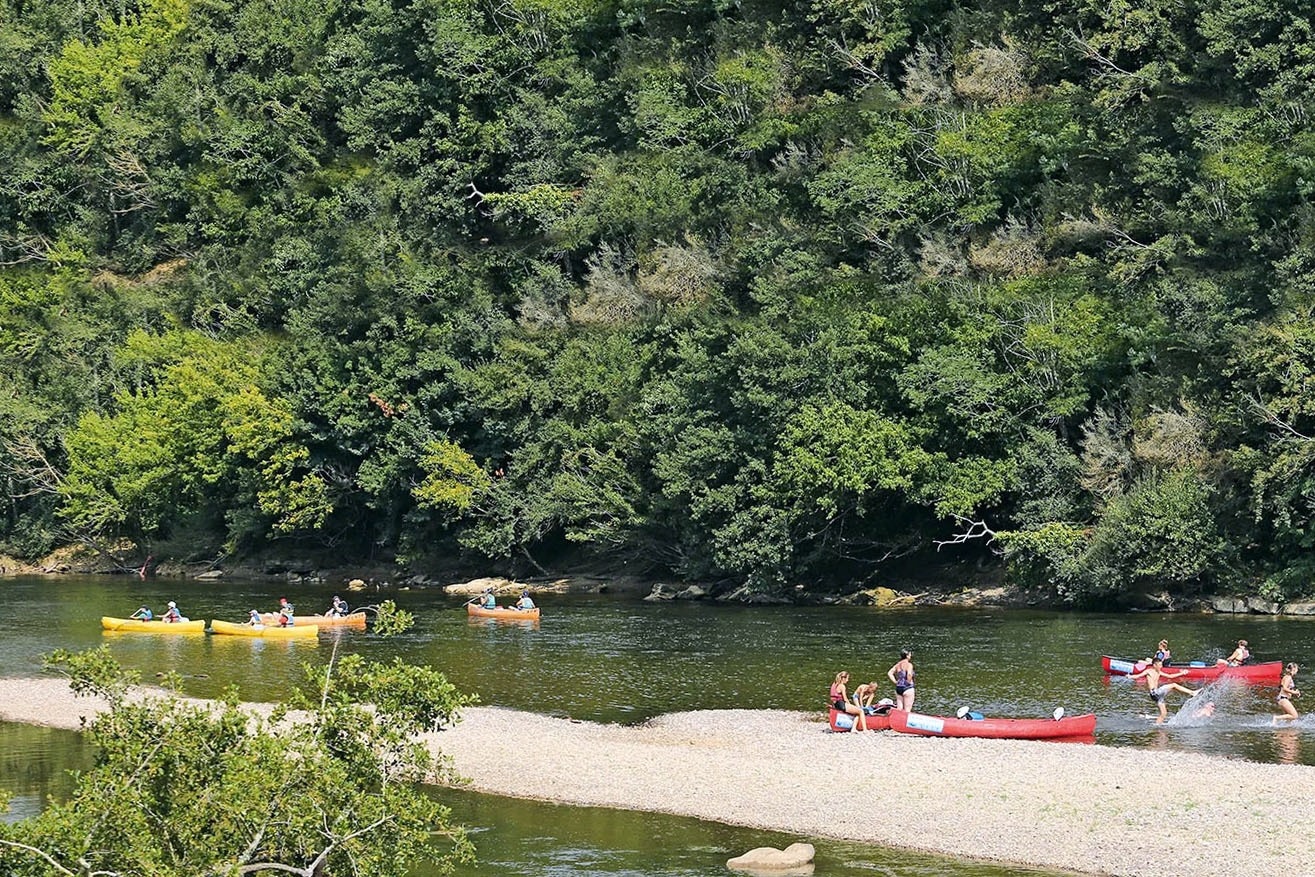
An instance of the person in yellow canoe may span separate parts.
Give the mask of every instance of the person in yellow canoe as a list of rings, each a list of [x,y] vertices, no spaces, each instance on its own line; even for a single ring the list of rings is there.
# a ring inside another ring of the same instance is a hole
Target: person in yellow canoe
[[[142,606],[130,616],[130,619],[146,621],[150,621],[154,620],[154,616],[152,610],[146,606]]]
[[[294,609],[293,604],[289,603],[286,597],[281,597],[278,613],[280,627],[288,627],[295,626]]]
[[[175,601],[169,601],[167,605],[168,607],[161,619],[166,623],[179,623],[185,621],[178,609]]]
[[[254,608],[249,611],[249,618],[247,624],[253,627],[265,627],[260,612]]]

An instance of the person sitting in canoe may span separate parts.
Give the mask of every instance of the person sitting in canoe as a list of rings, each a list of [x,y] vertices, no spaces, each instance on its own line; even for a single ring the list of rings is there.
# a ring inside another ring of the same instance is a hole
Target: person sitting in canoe
[[[849,700],[846,685],[850,677],[848,671],[839,671],[830,687],[831,707],[838,712],[842,712],[857,717],[854,727],[855,730],[866,731],[866,716],[865,711]]]
[[[523,590],[518,601],[514,604],[514,608],[518,610],[531,610],[536,608],[534,603],[529,594],[528,590]]]
[[[247,623],[249,626],[263,628],[264,626],[263,620],[259,611],[255,609],[251,609],[249,612],[249,618]]]
[[[285,597],[281,597],[279,609],[279,627],[290,627],[295,625],[294,612],[293,604],[289,603]]]
[[[1227,658],[1221,659],[1217,662],[1229,666],[1240,666],[1250,659],[1251,655],[1248,648],[1248,644],[1246,640],[1238,640],[1237,646]]]
[[[161,620],[167,623],[180,623],[184,621],[177,607],[176,602],[170,600],[167,605],[168,607]]]
[[[344,617],[349,614],[349,609],[348,604],[337,595],[332,598],[332,603],[330,608],[326,614],[331,617]]]
[[[1139,672],[1131,675],[1127,678],[1134,680],[1145,678],[1148,686],[1150,699],[1157,705],[1159,714],[1155,724],[1163,724],[1167,719],[1167,706],[1165,700],[1168,693],[1172,691],[1178,691],[1193,697],[1199,692],[1177,683],[1163,681],[1169,679],[1174,679],[1186,675],[1187,671],[1183,670],[1171,675],[1163,671],[1163,660],[1157,657],[1153,659],[1151,665]]]
[[[1283,710],[1283,714],[1275,716],[1272,722],[1276,724],[1280,721],[1294,721],[1298,719],[1299,715],[1292,701],[1301,696],[1301,692],[1294,686],[1294,676],[1299,672],[1299,665],[1295,663],[1287,663],[1280,685],[1280,691],[1276,699],[1279,707]]]
[[[146,621],[150,621],[154,620],[154,616],[152,610],[148,607],[142,606],[129,617],[132,619]]]
[[[1153,656],[1141,659],[1138,663],[1142,665],[1148,665],[1156,658],[1160,658],[1165,664],[1170,663],[1171,659],[1171,654],[1167,640],[1162,639],[1158,644]]]
[[[498,609],[495,595],[492,588],[488,587],[484,591],[479,604],[483,609]]]

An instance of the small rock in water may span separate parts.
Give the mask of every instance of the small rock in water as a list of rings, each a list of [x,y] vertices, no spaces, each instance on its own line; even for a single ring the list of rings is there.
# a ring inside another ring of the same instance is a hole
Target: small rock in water
[[[805,877],[812,874],[814,869],[813,860],[816,852],[811,844],[795,843],[783,850],[771,847],[756,848],[740,856],[728,860],[726,864],[730,869],[777,877]]]

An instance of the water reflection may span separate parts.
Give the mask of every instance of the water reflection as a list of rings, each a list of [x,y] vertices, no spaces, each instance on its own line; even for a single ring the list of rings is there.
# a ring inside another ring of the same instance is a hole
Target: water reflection
[[[1275,731],[1276,752],[1275,757],[1279,763],[1288,764],[1301,764],[1301,740],[1299,731],[1294,728],[1280,728]]]

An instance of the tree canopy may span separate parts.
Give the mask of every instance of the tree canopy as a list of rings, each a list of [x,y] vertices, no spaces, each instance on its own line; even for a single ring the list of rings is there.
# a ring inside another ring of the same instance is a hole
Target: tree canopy
[[[1315,429],[1306,390],[1315,367],[1315,60],[1307,8],[1292,2],[785,0],[660,4],[639,0],[341,0],[317,6],[241,0],[0,0],[0,475],[7,484],[0,550],[29,556],[73,540],[122,543],[181,559],[284,548],[398,560],[417,568],[498,563],[543,569],[587,561],[637,572],[736,582],[758,592],[827,591],[871,580],[981,522],[1011,574],[1083,603],[1150,586],[1186,592],[1232,587],[1282,600],[1310,595]],[[949,550],[976,555],[989,549],[972,539]]]

